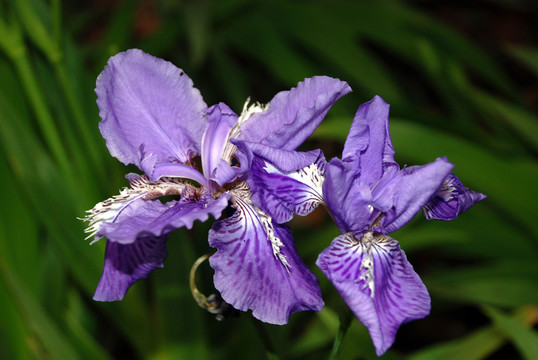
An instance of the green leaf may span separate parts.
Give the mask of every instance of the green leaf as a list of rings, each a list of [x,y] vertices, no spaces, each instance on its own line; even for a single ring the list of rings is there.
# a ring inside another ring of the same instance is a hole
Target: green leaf
[[[530,47],[522,46],[512,45],[507,48],[508,53],[518,60],[534,73],[534,75],[538,77],[538,49]]]
[[[503,312],[492,307],[489,306],[484,308],[485,312],[493,321],[498,329],[507,335],[516,346],[520,352],[525,358],[530,360],[534,359],[538,359],[538,332],[526,326],[520,321],[503,313]],[[534,324],[536,321],[538,309],[536,307],[527,309],[527,316],[534,318]]]
[[[538,224],[535,220],[535,204],[530,197],[521,197],[521,193],[532,194],[535,190],[535,181],[538,177],[538,167],[535,162],[522,158],[504,158],[500,155],[496,155],[462,139],[421,125],[398,119],[392,119],[390,123],[391,134],[397,157],[413,163],[423,164],[433,161],[436,157],[445,156],[456,165],[454,171],[462,180],[465,185],[489,196],[483,203],[490,203],[512,215],[514,224],[519,222],[534,236],[538,235]]]
[[[41,0],[19,0],[13,1],[16,5],[17,13],[26,31],[26,35],[31,39],[38,48],[40,48],[51,61],[56,61],[61,58],[62,54],[59,48],[59,44],[55,41],[52,31],[52,26],[50,14],[47,8],[47,4]]]
[[[534,151],[538,149],[538,118],[531,112],[522,107],[498,97],[495,97],[483,92],[475,91],[473,96],[477,103],[482,107],[484,111],[490,114],[490,116],[499,116],[524,140],[534,147]]]
[[[535,259],[523,261],[514,260],[489,262],[471,267],[460,267],[456,269],[452,268],[441,271],[436,271],[429,275],[422,277],[432,295],[451,300],[475,303],[481,303],[502,306],[516,307],[529,304],[538,303],[538,271],[535,265]]]
[[[48,316],[16,277],[8,268],[2,258],[0,258],[0,275],[15,302],[25,321],[36,335],[38,339],[53,359],[79,359],[78,354],[58,328],[57,324]]]
[[[488,326],[465,336],[460,339],[421,350],[409,356],[408,360],[428,360],[432,359],[441,360],[451,360],[455,359],[462,360],[479,360],[484,359],[503,345],[506,341],[505,336],[493,326]]]

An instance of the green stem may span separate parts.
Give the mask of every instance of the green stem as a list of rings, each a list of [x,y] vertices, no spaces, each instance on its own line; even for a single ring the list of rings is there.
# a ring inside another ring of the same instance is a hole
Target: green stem
[[[276,353],[266,330],[261,322],[251,317],[251,319],[263,345],[265,349],[267,358],[269,360],[278,360],[279,358],[276,354]]]
[[[351,312],[347,307],[340,313],[339,320],[340,318],[340,323],[339,327],[333,346],[329,359],[332,360],[337,360],[340,358],[340,354],[343,343],[343,340],[350,326],[353,317]]]

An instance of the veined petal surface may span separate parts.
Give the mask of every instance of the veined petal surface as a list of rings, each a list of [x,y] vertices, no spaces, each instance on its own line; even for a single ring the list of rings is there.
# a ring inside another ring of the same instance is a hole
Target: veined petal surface
[[[145,200],[141,198],[137,199],[128,205],[114,221],[102,224],[97,234],[99,236],[106,236],[109,241],[127,244],[134,242],[137,238],[143,235],[161,236],[181,227],[192,228],[194,221],[206,221],[211,214],[215,219],[219,218],[223,210],[227,207],[230,194],[224,192],[217,200],[211,196],[206,194],[195,200],[186,193],[193,190],[186,188],[181,200],[177,201],[170,201],[164,204],[157,200]]]
[[[426,288],[399,246],[397,241],[385,235],[368,232],[359,240],[355,239],[351,233],[344,234],[336,238],[327,249],[322,252],[317,261],[317,265],[334,285],[355,316],[367,327],[378,355],[381,355],[393,344],[397,330],[402,323],[425,317],[430,311],[430,298]]]
[[[375,96],[372,100],[360,106],[355,116],[351,126],[350,131],[345,143],[342,155],[342,160],[347,160],[357,162],[356,166],[360,166],[360,171],[361,181],[372,186],[381,178],[388,167],[398,167],[394,160],[394,150],[391,139],[389,129],[389,113],[390,105],[385,102],[381,97]]]
[[[356,183],[357,175],[354,170],[354,164],[351,162],[346,162],[334,157],[325,167],[325,180],[322,187],[324,199],[331,214],[341,233],[354,232],[363,232],[367,230],[370,225],[371,211],[371,205],[372,200],[370,187],[365,184]]]
[[[229,218],[216,222],[209,233],[209,245],[219,250],[208,260],[215,271],[214,283],[225,301],[237,309],[244,311],[252,309],[254,317],[265,322],[275,324],[286,324],[291,313],[308,310],[320,311],[323,306],[318,280],[304,264],[297,254],[290,231],[287,227],[273,223],[269,217],[247,200],[234,198],[236,212]]]
[[[423,208],[423,213],[426,219],[430,220],[434,219],[448,221],[456,219],[459,215],[467,210],[473,205],[478,202],[485,199],[486,195],[475,192],[465,187],[458,177],[451,173],[444,181],[440,189]]]
[[[385,216],[382,221],[383,233],[387,234],[395,231],[399,229],[409,222],[422,208],[440,188],[444,180],[450,173],[454,167],[446,158],[438,158],[434,162],[421,166],[414,166],[402,169],[403,175],[398,183],[394,188],[394,192],[389,196],[393,196],[393,206],[391,210],[387,211]]]
[[[308,166],[316,161],[320,155],[320,150],[315,150],[304,152],[291,150],[287,150],[274,147],[254,142],[236,140],[232,142],[238,146],[247,147],[250,152],[257,156],[266,160],[283,172],[289,172],[296,171],[307,166]]]
[[[200,152],[202,136],[206,126],[206,121],[202,111],[207,107],[199,91],[193,87],[193,82],[182,70],[168,62],[145,53],[137,49],[132,49],[113,56],[97,79],[96,92],[98,96],[97,101],[102,119],[99,126],[111,154],[125,164],[134,164],[140,167],[140,151],[142,146],[145,154],[156,156],[155,163],[179,162],[184,164],[195,154]]]
[[[342,96],[352,91],[348,84],[340,80],[324,76],[316,76],[299,83],[296,88],[278,93],[270,102],[267,109],[262,112],[252,114],[241,126],[241,134],[236,138],[243,140],[285,150],[294,150],[304,142],[313,132],[321,122],[333,104]]]
[[[131,244],[122,244],[111,241],[107,241],[105,253],[105,260],[102,275],[93,298],[95,301],[115,301],[123,299],[127,290],[132,284],[138,280],[146,277],[149,273],[155,269],[163,267],[163,262],[167,255],[166,245],[167,235],[159,237],[149,236],[142,236],[138,238]]]
[[[304,216],[316,209],[318,205],[324,202],[322,192],[322,187],[324,176],[325,160],[321,151],[318,160],[314,163],[297,171],[289,172],[282,172],[270,164],[259,158],[255,158],[252,164],[252,168],[247,181],[249,186],[252,191],[252,201],[267,213],[276,222],[281,224],[290,221],[294,214]]]

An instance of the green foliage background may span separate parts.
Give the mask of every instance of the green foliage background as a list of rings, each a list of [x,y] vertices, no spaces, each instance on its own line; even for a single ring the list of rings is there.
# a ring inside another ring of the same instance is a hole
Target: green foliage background
[[[537,217],[538,147],[537,96],[538,60],[537,7],[529,1],[480,1],[471,5],[400,1],[250,1],[246,0],[63,2],[59,0],[0,0],[0,200],[0,359],[238,359],[242,358],[327,359],[338,328],[338,315],[344,307],[336,292],[313,263],[318,255],[338,233],[323,210],[291,222],[301,257],[319,277],[327,307],[320,313],[295,313],[287,326],[262,325],[246,314],[220,323],[194,303],[188,287],[188,274],[195,259],[211,250],[206,241],[209,224],[197,224],[193,231],[177,231],[169,238],[166,265],[132,287],[122,303],[97,303],[90,299],[101,274],[105,241],[92,246],[84,238],[83,212],[128,184],[122,176],[130,171],[109,155],[97,126],[99,119],[93,91],[96,78],[111,55],[134,46],[173,63],[190,75],[209,105],[223,100],[239,113],[247,97],[266,103],[276,92],[291,88],[305,77],[324,74],[346,80],[355,91],[337,103],[306,148],[322,147],[328,158],[338,155],[357,107],[379,93],[391,106],[391,132],[399,164],[423,164],[445,155],[456,164],[455,173],[471,188],[490,196],[453,223],[416,220],[394,235],[431,292],[433,309],[430,317],[404,325],[386,359],[538,359],[538,334],[533,327],[538,321],[538,224]],[[376,359],[367,331],[355,319],[342,347],[341,359]],[[468,34],[465,26],[456,27],[441,19],[442,14],[454,15],[461,20],[494,25]],[[210,294],[212,273],[207,263],[199,274],[199,287]],[[520,30],[521,41],[501,29],[508,23]],[[504,41],[494,41],[500,33]]]

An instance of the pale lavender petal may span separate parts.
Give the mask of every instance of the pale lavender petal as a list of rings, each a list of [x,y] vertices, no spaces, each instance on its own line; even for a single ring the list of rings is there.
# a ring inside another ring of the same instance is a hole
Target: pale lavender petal
[[[108,240],[124,244],[132,243],[137,238],[143,235],[161,236],[181,227],[192,228],[194,221],[206,221],[211,214],[215,219],[219,218],[223,210],[227,207],[230,196],[228,193],[223,193],[217,200],[208,194],[198,195],[201,198],[195,201],[194,196],[183,196],[181,200],[177,201],[170,201],[164,204],[157,200],[145,200],[140,198],[130,203],[114,221],[102,224],[97,234],[99,236],[106,236]],[[193,191],[192,188],[187,188],[184,192]]]
[[[448,221],[456,219],[458,215],[464,212],[476,203],[486,198],[486,195],[475,192],[465,187],[458,177],[452,174],[450,174],[444,181],[440,189],[423,208],[423,213],[426,219],[430,220],[434,219]]]
[[[423,166],[415,166],[402,169],[403,176],[394,189],[393,194],[386,194],[393,197],[393,208],[386,212],[386,216],[382,220],[383,233],[387,234],[396,231],[402,227],[413,218],[440,188],[444,180],[455,166],[443,158],[439,158],[433,162]]]
[[[333,284],[356,317],[367,327],[375,347],[377,355],[381,355],[393,344],[396,333],[401,324],[413,320],[422,318],[428,315],[430,311],[430,298],[426,288],[399,246],[397,241],[387,236],[378,234],[368,233],[358,242],[351,233],[337,237],[326,250],[321,253],[317,261],[318,266]]]
[[[237,148],[234,155],[235,158],[232,163],[236,160],[237,164],[232,165],[222,159],[219,162],[216,169],[213,174],[213,179],[222,186],[233,181],[238,178],[242,179],[250,171],[253,155],[243,142],[239,142],[236,144]]]
[[[292,172],[305,167],[313,163],[318,159],[321,150],[314,150],[306,152],[302,152],[291,150],[287,150],[269,146],[258,143],[245,141],[233,140],[231,142],[238,145],[242,144],[247,147],[255,155],[266,160],[283,172]]]
[[[356,183],[357,177],[354,170],[355,168],[353,162],[345,162],[337,158],[333,158],[325,167],[325,180],[323,184],[323,195],[328,208],[333,218],[341,233],[352,232],[359,232],[367,230],[370,224],[371,207],[370,205],[372,201],[370,187],[365,184]]]
[[[105,253],[105,260],[102,275],[93,298],[95,301],[115,301],[123,299],[127,290],[132,284],[138,280],[146,277],[149,273],[155,269],[163,267],[163,262],[167,255],[166,244],[167,236],[156,237],[148,236],[143,236],[138,238],[132,244],[122,244],[111,241],[107,241]]]
[[[253,114],[241,127],[241,133],[237,139],[261,144],[285,150],[294,150],[308,138],[321,122],[333,104],[342,96],[352,91],[348,84],[340,80],[324,76],[316,76],[299,83],[296,88],[278,93],[270,102],[266,111]]]
[[[207,183],[207,180],[199,171],[192,167],[187,165],[176,163],[167,163],[163,164],[158,164],[154,166],[152,171],[146,173],[152,181],[156,181],[163,177],[169,177],[184,178],[194,180],[204,187]]]
[[[208,121],[208,126],[204,134],[202,142],[202,161],[203,173],[208,179],[213,177],[213,172],[216,168],[223,154],[224,149],[228,141],[228,136],[231,130],[237,123],[238,117],[225,103],[220,103],[211,107],[205,111]]]
[[[346,140],[342,157],[343,160],[357,161],[360,168],[361,181],[371,186],[375,185],[378,180],[382,177],[387,167],[398,167],[394,160],[394,149],[392,145],[389,129],[389,111],[390,105],[385,102],[381,97],[375,96],[372,100],[361,105],[358,110],[351,126],[349,134]]]
[[[268,214],[276,223],[284,223],[290,221],[294,214],[304,216],[316,209],[318,205],[323,203],[322,186],[324,176],[325,160],[322,152],[315,163],[308,166],[297,171],[284,173],[280,171],[260,158],[255,158],[252,164],[252,168],[247,181],[252,192],[252,200],[256,204]]]
[[[236,212],[230,218],[216,222],[209,233],[209,245],[219,250],[208,260],[215,271],[214,283],[225,301],[237,309],[244,311],[252,309],[254,317],[262,321],[274,324],[286,324],[291,313],[308,310],[320,311],[324,305],[317,278],[313,274],[304,264],[296,252],[291,233],[287,227],[271,222],[270,218],[245,200],[235,198]]]
[[[196,153],[200,152],[202,136],[206,126],[206,122],[202,111],[207,107],[197,89],[193,87],[191,79],[180,69],[168,62],[145,53],[137,49],[132,49],[113,56],[97,80],[96,92],[98,96],[97,102],[102,120],[99,125],[102,134],[105,139],[110,153],[125,164],[134,164],[140,167],[140,150],[143,145],[145,154],[156,156],[156,163],[178,162],[185,163]]]

